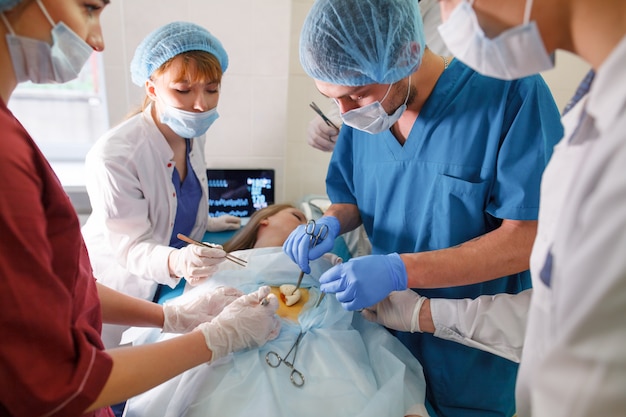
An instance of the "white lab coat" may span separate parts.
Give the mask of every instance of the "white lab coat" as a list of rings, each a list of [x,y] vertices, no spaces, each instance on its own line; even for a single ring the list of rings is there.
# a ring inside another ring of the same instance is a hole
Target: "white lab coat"
[[[531,258],[533,288],[516,391],[518,417],[580,417],[585,416],[622,417],[626,415],[626,75],[626,37],[621,42],[598,71],[588,96],[563,118],[565,137],[557,146],[543,177],[538,232]],[[443,337],[500,354],[514,352],[519,341],[520,328],[516,325],[508,335],[482,329],[483,324],[493,323],[508,332],[508,323],[515,323],[515,311],[520,312],[528,300],[528,295],[515,296],[504,295],[499,301],[483,299],[480,307],[471,305],[481,301],[458,300],[434,300],[433,319],[444,329],[439,333]],[[514,312],[506,311],[507,306],[515,305]],[[455,314],[468,314],[461,321]]]
[[[532,288],[515,295],[507,294],[499,294],[492,296],[486,295],[473,299],[431,299],[431,313],[436,329],[434,335],[441,338],[479,349],[498,355],[515,362],[520,362],[524,339]]]
[[[626,72],[626,36],[598,71],[586,100],[564,117],[565,138],[556,148],[543,178],[538,232],[531,260],[534,287],[526,338],[517,384],[518,417],[626,416]],[[551,254],[551,269],[545,264]],[[549,286],[545,281],[551,276]]]
[[[171,174],[174,168],[173,151],[151,117],[149,106],[146,110],[132,117],[107,133],[97,141],[86,157],[86,185],[93,211],[82,230],[96,276],[99,282],[127,294],[149,300],[153,298],[158,284],[164,284],[174,287],[180,279],[170,277],[168,266],[168,256],[173,249],[168,246],[172,232],[177,206],[177,200]],[[199,180],[203,193],[191,237],[201,240],[206,230],[208,219],[208,192],[204,151],[204,137],[194,138],[189,158],[194,171]]]

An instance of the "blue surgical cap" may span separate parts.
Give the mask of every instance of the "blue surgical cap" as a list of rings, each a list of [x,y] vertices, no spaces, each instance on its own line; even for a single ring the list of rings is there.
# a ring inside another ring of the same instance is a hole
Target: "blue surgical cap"
[[[371,84],[388,84],[393,83],[413,73],[419,66],[425,45],[422,20],[417,0],[316,0],[304,22],[300,40],[300,61],[306,73],[315,79],[333,84],[347,86],[359,86]]]
[[[139,44],[130,65],[131,75],[133,83],[142,87],[156,69],[172,58],[182,53],[190,51],[205,51],[215,56],[219,62],[223,73],[228,68],[228,56],[220,41],[203,27],[192,23],[184,22],[172,22],[153,31]]]
[[[0,0],[0,12],[2,12],[8,10],[12,8],[18,4],[23,0]]]

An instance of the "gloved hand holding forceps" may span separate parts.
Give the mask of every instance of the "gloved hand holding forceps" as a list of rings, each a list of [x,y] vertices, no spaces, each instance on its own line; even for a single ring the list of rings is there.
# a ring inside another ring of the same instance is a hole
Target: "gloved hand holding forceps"
[[[170,254],[168,261],[169,270],[172,275],[180,278],[184,277],[191,285],[196,285],[200,283],[205,279],[213,275],[217,270],[218,264],[226,260],[226,253],[220,248],[205,247],[191,244],[180,249],[174,249]]]

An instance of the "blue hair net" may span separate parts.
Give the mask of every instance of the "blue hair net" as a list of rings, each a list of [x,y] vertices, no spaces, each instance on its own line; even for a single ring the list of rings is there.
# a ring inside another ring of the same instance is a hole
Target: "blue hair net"
[[[11,9],[12,8],[18,4],[23,0],[0,0],[0,12]]]
[[[417,0],[316,0],[303,24],[300,41],[300,61],[306,73],[313,78],[333,84],[348,86],[358,86],[372,84],[388,84],[393,83],[413,73],[419,66],[425,45],[422,20]]]
[[[222,72],[225,72],[228,66],[228,56],[220,41],[204,28],[196,24],[185,22],[172,22],[153,31],[140,43],[136,50],[130,65],[132,82],[142,87],[156,69],[175,56],[188,51],[205,51],[215,56],[221,65]]]

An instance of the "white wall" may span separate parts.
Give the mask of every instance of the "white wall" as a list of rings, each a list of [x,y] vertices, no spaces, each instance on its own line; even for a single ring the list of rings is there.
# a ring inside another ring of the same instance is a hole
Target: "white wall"
[[[313,100],[324,109],[330,105],[316,90],[313,83],[301,68],[298,56],[298,39],[302,22],[314,0],[133,0],[112,2],[102,17],[106,46],[104,54],[106,85],[111,124],[117,124],[131,110],[139,106],[143,98],[143,90],[131,84],[128,67],[135,48],[144,36],[157,27],[174,20],[186,20],[202,25],[221,40],[229,55],[230,65],[223,79],[219,110],[221,116],[208,133],[206,154],[208,166],[216,168],[240,167],[259,168],[275,168],[277,175],[277,202],[296,202],[305,194],[325,194],[324,178],[330,155],[311,148],[305,142],[306,125],[314,115],[308,104]],[[559,108],[563,107],[589,67],[569,54],[557,54],[557,68],[544,75],[554,94]]]
[[[556,64],[554,69],[544,72],[542,75],[549,86],[556,102],[561,111],[573,95],[578,85],[590,68],[590,66],[575,55],[562,51],[558,51],[556,55]]]

